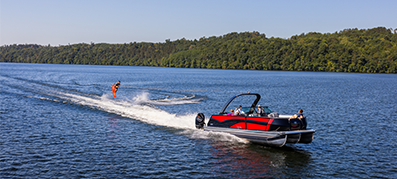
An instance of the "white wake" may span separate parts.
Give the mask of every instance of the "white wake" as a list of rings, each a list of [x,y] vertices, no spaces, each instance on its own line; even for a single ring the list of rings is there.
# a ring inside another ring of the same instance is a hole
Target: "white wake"
[[[56,98],[57,97],[76,104],[87,106],[126,117],[134,119],[151,124],[169,127],[184,129],[180,134],[196,139],[214,139],[217,141],[224,141],[236,143],[248,143],[245,140],[226,133],[211,132],[195,129],[195,120],[196,114],[192,114],[176,115],[152,106],[160,103],[163,105],[172,105],[192,103],[198,103],[197,99],[186,98],[182,100],[170,100],[156,101],[150,100],[148,92],[144,92],[136,96],[132,97],[132,100],[125,100],[119,99],[115,100],[112,95],[106,94],[99,97],[90,97],[68,93],[61,92],[57,92]]]
[[[170,113],[160,109],[147,105],[142,104],[150,104],[152,103],[148,96],[148,93],[143,93],[134,97],[133,97],[131,101],[127,100],[116,100],[110,95],[106,94],[98,98],[93,97],[89,97],[73,94],[68,93],[58,92],[58,97],[76,104],[87,106],[123,116],[124,117],[131,118],[155,125],[167,126],[168,127],[181,128],[194,129],[195,125],[194,122],[195,114],[178,115]],[[192,102],[187,101],[188,104]]]

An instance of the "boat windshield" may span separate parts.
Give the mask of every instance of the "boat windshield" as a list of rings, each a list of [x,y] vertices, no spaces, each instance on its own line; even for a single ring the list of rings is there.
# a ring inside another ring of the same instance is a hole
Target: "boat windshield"
[[[264,113],[269,114],[274,112],[272,110],[267,107],[269,106],[261,106],[262,110],[263,108]],[[249,110],[250,112],[250,107],[243,107],[242,110],[245,114],[250,114]],[[254,113],[258,112],[257,111],[257,108],[256,107]]]
[[[244,113],[248,114],[250,110],[250,107],[243,107],[242,110]]]
[[[273,112],[273,111],[268,108],[268,106],[263,106],[262,109],[263,109],[265,113],[269,114]]]

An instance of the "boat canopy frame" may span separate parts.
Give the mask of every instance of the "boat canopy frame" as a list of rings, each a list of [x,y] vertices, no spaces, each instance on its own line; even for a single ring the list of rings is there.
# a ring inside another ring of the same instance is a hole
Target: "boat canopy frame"
[[[224,106],[221,110],[219,114],[225,114],[225,111],[226,109],[233,100],[241,96],[249,95],[256,96],[256,98],[253,102],[250,108],[250,112],[253,112],[254,111],[257,104],[261,98],[261,95],[257,93],[244,93],[237,95],[231,98],[230,99]]]

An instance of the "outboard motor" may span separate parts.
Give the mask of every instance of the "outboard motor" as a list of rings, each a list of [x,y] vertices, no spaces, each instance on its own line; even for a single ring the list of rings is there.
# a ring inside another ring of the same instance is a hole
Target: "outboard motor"
[[[195,124],[197,129],[203,129],[205,124],[205,117],[203,113],[198,113],[195,120]]]
[[[289,120],[290,126],[290,130],[300,130],[302,126],[301,121],[300,119],[291,119]]]

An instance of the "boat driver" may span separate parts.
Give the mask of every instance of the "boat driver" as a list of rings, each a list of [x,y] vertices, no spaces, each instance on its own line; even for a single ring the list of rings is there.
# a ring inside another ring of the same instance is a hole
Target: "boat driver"
[[[245,113],[242,109],[242,107],[240,104],[239,107],[236,109],[234,114],[237,115],[245,115]]]

